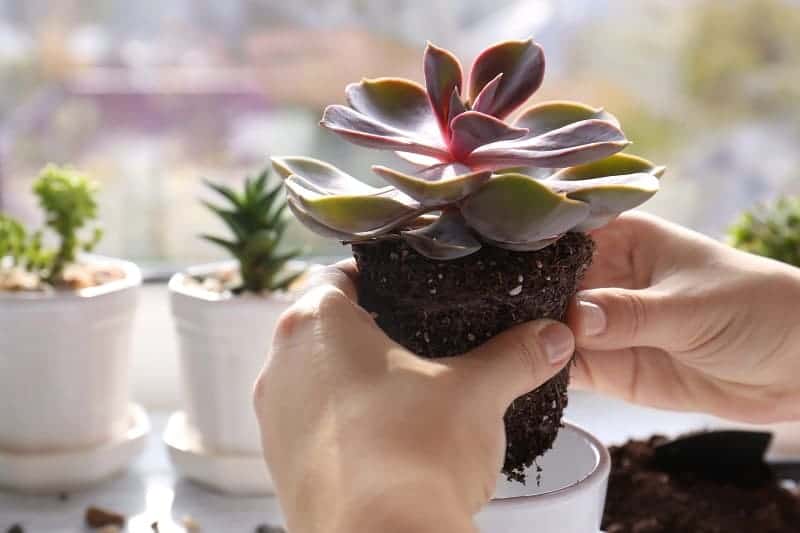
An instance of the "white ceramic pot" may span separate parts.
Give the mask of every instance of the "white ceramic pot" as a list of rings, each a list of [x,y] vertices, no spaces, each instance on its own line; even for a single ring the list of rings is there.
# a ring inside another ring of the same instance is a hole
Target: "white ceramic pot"
[[[494,499],[477,515],[476,522],[483,533],[597,533],[600,528],[610,467],[610,457],[605,447],[594,437],[582,429],[567,422],[560,432],[552,448],[537,462],[542,469],[540,484],[537,485],[535,466],[528,474],[526,485],[507,481],[504,475],[499,479]]]
[[[252,404],[252,391],[254,383],[267,355],[278,318],[293,301],[293,293],[274,293],[266,297],[249,294],[228,296],[213,293],[185,283],[187,274],[180,273],[173,276],[169,284],[172,311],[178,332],[181,374],[187,425],[197,432],[202,448],[211,453],[261,455],[260,435]],[[232,267],[232,263],[218,263],[189,269],[188,275],[201,275]]]
[[[39,453],[72,450],[94,446],[124,436],[129,429],[128,366],[129,340],[141,279],[140,270],[133,263],[92,256],[87,261],[111,264],[123,270],[126,278],[99,286],[76,291],[57,291],[50,293],[16,293],[0,292],[0,449],[7,452]]]

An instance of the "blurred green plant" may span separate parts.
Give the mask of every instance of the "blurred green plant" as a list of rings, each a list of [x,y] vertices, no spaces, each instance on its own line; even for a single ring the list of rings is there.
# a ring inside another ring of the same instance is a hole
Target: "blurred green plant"
[[[50,164],[45,167],[34,184],[33,189],[46,216],[46,224],[59,236],[59,244],[49,266],[49,270],[46,280],[54,285],[59,283],[65,267],[69,264],[75,262],[78,249],[90,253],[96,246],[104,234],[99,226],[94,226],[88,239],[82,239],[78,232],[97,218],[96,183],[83,174],[73,169],[61,167]]]
[[[29,235],[25,227],[18,221],[9,216],[0,213],[0,265],[9,268],[20,268],[43,277],[48,271],[54,253],[42,247],[42,231],[37,231]]]
[[[102,237],[102,229],[95,224],[88,239],[81,238],[79,231],[97,218],[96,184],[78,171],[47,164],[34,183],[33,189],[46,216],[46,224],[59,238],[58,246],[53,250],[43,247],[43,230],[30,233],[19,221],[0,213],[0,259],[3,267],[21,268],[38,276],[41,280],[56,286],[63,282],[62,276],[66,266],[75,262],[79,249],[88,252],[94,249]]]
[[[729,240],[734,247],[752,253],[771,258],[800,268],[800,196],[779,198],[773,205],[763,205],[744,213],[737,222],[733,224],[729,231]]]
[[[800,70],[796,67],[800,61],[800,10],[790,2],[783,0],[734,0],[725,2],[709,1],[697,4],[683,50],[683,75],[690,93],[715,109],[723,107],[733,113],[773,111],[793,110],[800,95]]]
[[[265,168],[258,176],[245,178],[243,190],[238,191],[226,186],[206,181],[206,185],[223,198],[228,205],[223,207],[207,202],[203,203],[223,221],[232,234],[231,239],[202,234],[203,239],[222,247],[238,261],[243,284],[232,291],[237,294],[244,292],[261,293],[265,291],[285,291],[303,272],[287,272],[287,263],[301,254],[303,250],[295,249],[285,252],[279,251],[289,221],[285,218],[286,203],[280,183],[268,188],[269,170]]]

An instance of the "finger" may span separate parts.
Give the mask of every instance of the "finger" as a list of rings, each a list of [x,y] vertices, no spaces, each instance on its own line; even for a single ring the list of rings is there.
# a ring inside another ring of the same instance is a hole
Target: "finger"
[[[664,409],[689,410],[696,407],[697,392],[691,372],[664,352],[653,348],[632,348],[623,350],[605,351],[578,350],[571,371],[571,386],[578,389],[589,390],[620,398],[628,402]]]
[[[304,293],[309,293],[322,286],[331,286],[339,290],[347,296],[353,302],[357,301],[357,293],[354,282],[355,277],[357,274],[354,261],[351,259],[338,262],[333,265],[326,266],[314,269],[310,273],[305,289]]]
[[[540,320],[516,326],[496,336],[463,356],[448,360],[448,364],[452,366],[466,384],[471,395],[483,403],[494,403],[503,413],[514,399],[536,388],[551,378],[567,364],[574,351],[574,340],[572,332],[562,323],[550,320]]]
[[[682,330],[686,332],[687,311],[678,298],[666,297],[657,289],[631,290],[627,289],[610,288],[580,291],[568,309],[567,322],[575,333],[576,345],[581,349],[604,350],[613,350],[644,346],[656,347],[668,350],[679,349],[681,337],[675,333]]]

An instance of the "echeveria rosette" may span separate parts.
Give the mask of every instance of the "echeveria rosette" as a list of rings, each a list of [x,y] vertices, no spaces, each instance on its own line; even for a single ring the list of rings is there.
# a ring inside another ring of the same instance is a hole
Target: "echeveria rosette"
[[[568,231],[585,231],[601,226],[622,212],[644,202],[656,192],[664,169],[635,156],[618,153],[629,144],[616,118],[603,110],[568,101],[541,102],[525,110],[511,124],[503,120],[531,97],[541,84],[544,72],[544,56],[540,47],[530,40],[502,42],[487,49],[474,61],[466,84],[459,61],[451,52],[429,44],[424,53],[425,87],[405,79],[380,78],[349,85],[345,90],[349,106],[335,105],[327,107],[320,124],[356,144],[395,152],[417,168],[408,173],[381,166],[372,167],[390,186],[375,188],[322,161],[299,157],[273,158],[274,165],[285,180],[290,208],[303,223],[317,233],[349,242],[385,237],[400,237],[426,257],[449,260],[476,252],[485,243],[513,250],[536,250],[548,245]]]

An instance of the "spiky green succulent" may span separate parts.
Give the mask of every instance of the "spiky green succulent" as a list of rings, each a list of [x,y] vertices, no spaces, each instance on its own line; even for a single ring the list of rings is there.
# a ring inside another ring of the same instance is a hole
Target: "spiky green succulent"
[[[484,50],[474,62],[466,83],[458,59],[448,51],[428,43],[424,56],[425,87],[406,79],[388,78],[367,79],[346,86],[347,105],[327,106],[320,124],[355,144],[394,152],[416,168],[409,172],[374,165],[373,170],[390,185],[375,188],[324,162],[304,157],[273,157],[273,165],[284,178],[290,208],[299,220],[318,234],[351,242],[398,235],[424,256],[436,259],[451,259],[469,255],[485,244],[518,251],[537,250],[551,243],[567,232],[591,230],[649,199],[657,190],[664,169],[636,156],[619,154],[629,143],[614,116],[601,109],[569,101],[542,102],[525,110],[511,123],[503,120],[529,99],[540,86],[545,72],[542,47],[531,40],[502,42]]]
[[[744,251],[771,258],[800,268],[800,196],[790,197],[779,198],[773,205],[763,205],[744,213],[736,223],[729,229],[729,237],[732,245]]]
[[[269,169],[265,169],[256,177],[247,177],[241,192],[226,186],[206,181],[207,186],[220,195],[229,205],[223,207],[207,202],[206,206],[223,221],[233,236],[229,239],[208,235],[201,235],[204,239],[222,247],[238,261],[242,284],[233,291],[237,293],[247,291],[256,293],[285,290],[303,273],[287,269],[287,263],[299,255],[302,250],[281,251],[281,243],[288,225],[285,215],[286,204],[279,184],[269,188]]]

